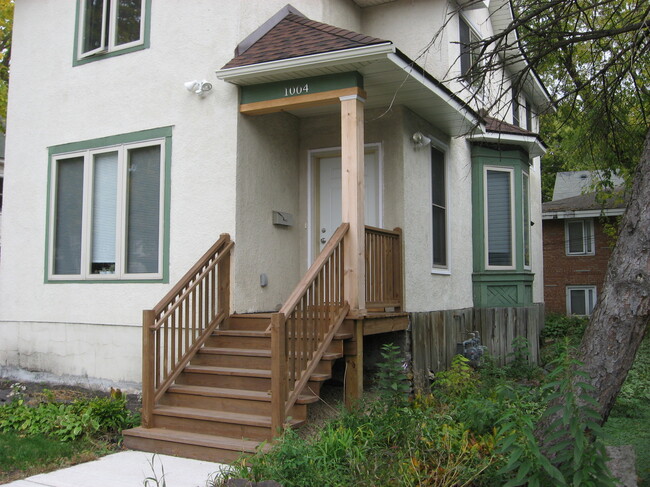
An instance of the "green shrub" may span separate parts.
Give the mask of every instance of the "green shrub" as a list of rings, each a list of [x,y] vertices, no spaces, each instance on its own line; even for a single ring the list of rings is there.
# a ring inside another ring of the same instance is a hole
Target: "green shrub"
[[[0,408],[0,432],[22,432],[32,435],[41,434],[53,437],[63,441],[70,441],[85,437],[117,434],[123,429],[134,426],[139,420],[126,407],[126,399],[122,397],[113,397],[109,398],[96,398],[88,400],[77,400],[69,404],[65,404],[53,402],[43,402],[34,407],[27,406],[22,398]]]
[[[383,360],[377,364],[378,370],[376,377],[376,388],[380,396],[386,401],[392,403],[399,403],[406,400],[411,391],[411,385],[406,373],[407,366],[405,365],[403,354],[398,346],[388,343],[381,347],[381,355]]]

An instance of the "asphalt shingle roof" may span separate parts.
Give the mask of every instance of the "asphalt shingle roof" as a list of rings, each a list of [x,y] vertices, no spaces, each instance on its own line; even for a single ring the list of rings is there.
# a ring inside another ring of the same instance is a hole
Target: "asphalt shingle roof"
[[[289,13],[258,40],[247,49],[228,62],[222,69],[231,68],[298,57],[385,43],[390,42],[384,40],[314,21],[300,15]]]

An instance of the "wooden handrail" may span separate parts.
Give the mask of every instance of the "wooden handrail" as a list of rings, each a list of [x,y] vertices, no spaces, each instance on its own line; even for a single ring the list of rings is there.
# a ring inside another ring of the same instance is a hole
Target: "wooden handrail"
[[[272,426],[274,433],[281,429],[286,418],[302,390],[309,380],[330,343],[349,311],[349,307],[344,297],[343,241],[349,229],[349,223],[343,223],[332,236],[303,278],[298,284],[278,313],[273,313],[271,321],[272,357],[272,388],[271,392],[272,404]]]
[[[314,280],[324,265],[331,256],[349,229],[349,223],[342,223],[334,233],[305,275],[297,285],[293,292],[285,302],[279,312],[287,315],[293,310],[306,289]]]
[[[222,234],[218,240],[181,279],[154,308],[143,312],[143,397],[142,422],[144,427],[150,427],[153,407],[186,366],[199,348],[203,345],[212,332],[222,324],[229,315],[230,309],[230,261],[233,244],[228,234]]]

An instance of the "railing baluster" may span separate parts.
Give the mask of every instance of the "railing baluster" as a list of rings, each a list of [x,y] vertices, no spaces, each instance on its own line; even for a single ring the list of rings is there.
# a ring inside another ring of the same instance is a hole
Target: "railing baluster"
[[[227,309],[218,311],[217,293],[229,288],[229,257],[233,244],[228,235],[224,233],[212,247],[172,289],[153,310],[143,312],[143,395],[146,390],[147,404],[142,413],[151,415],[147,408],[152,409],[155,403],[173,382],[194,354],[203,344],[212,330],[220,325],[226,317]],[[216,275],[222,276],[218,287],[216,283]],[[151,425],[145,421],[144,426]]]

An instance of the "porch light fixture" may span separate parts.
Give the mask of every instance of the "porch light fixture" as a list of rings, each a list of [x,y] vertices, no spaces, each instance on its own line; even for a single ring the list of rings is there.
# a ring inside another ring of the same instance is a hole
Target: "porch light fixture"
[[[203,96],[212,89],[212,84],[205,80],[195,80],[184,83],[185,88],[189,91],[194,93],[202,97]]]
[[[420,132],[415,132],[412,136],[412,141],[414,145],[414,149],[420,149],[429,146],[431,143],[431,139]]]

